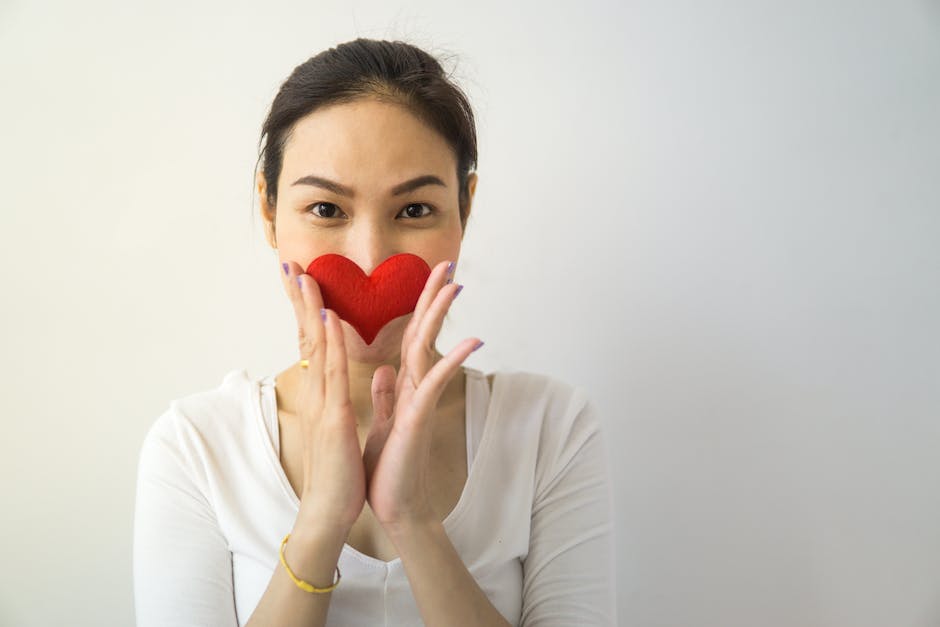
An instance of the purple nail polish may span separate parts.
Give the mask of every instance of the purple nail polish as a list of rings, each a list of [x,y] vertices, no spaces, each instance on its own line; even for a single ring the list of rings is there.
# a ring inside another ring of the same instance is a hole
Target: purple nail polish
[[[471,352],[475,351],[484,345],[484,341],[480,341],[474,348]]]
[[[447,269],[446,274],[449,275],[451,274],[455,266],[455,262],[451,261],[448,266]]]
[[[296,278],[298,288],[302,289],[302,285],[300,276],[299,274]]]
[[[453,298],[456,298],[464,287],[464,285],[459,285],[455,293]]]
[[[322,322],[326,322],[326,312],[325,308],[321,308],[320,311],[321,319],[324,321]]]
[[[283,262],[282,265],[285,275],[289,274],[289,270],[288,265],[286,262]]]

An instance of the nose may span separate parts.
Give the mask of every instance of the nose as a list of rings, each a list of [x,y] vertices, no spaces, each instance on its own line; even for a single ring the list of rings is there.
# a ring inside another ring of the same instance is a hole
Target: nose
[[[378,222],[364,219],[349,229],[345,249],[345,255],[359,266],[367,276],[371,275],[375,269],[379,265],[389,257],[399,252],[393,233]]]

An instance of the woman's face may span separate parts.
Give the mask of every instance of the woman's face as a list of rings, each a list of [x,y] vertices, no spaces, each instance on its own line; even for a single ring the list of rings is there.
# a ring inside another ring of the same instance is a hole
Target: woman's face
[[[389,256],[407,252],[423,258],[431,268],[444,260],[458,260],[462,238],[455,156],[443,137],[400,106],[366,99],[319,109],[298,121],[285,147],[276,208],[267,206],[264,179],[259,171],[258,187],[268,243],[279,251],[279,262],[292,260],[305,269],[318,256],[329,253],[344,255],[359,265],[368,276]],[[389,322],[368,346],[349,324],[342,322],[348,358],[360,361],[387,361],[399,352],[404,330],[412,313]],[[468,184],[471,200],[475,188],[476,174],[471,174]]]

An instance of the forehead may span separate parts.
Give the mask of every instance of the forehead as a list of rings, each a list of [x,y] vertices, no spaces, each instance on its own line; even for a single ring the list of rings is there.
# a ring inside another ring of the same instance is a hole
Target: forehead
[[[379,189],[383,191],[402,180],[421,174],[435,174],[456,189],[456,158],[452,149],[441,135],[402,106],[369,99],[320,108],[297,121],[283,152],[282,179],[288,185],[299,177],[309,174],[323,175],[363,190]]]

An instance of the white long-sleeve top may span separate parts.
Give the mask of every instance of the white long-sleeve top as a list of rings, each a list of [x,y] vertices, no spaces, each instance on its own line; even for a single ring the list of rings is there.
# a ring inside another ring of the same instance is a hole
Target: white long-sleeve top
[[[457,504],[443,521],[444,529],[471,574],[498,611],[512,624],[529,627],[615,625],[612,493],[601,423],[585,391],[545,375],[516,371],[496,371],[491,388],[483,372],[466,367],[466,430],[468,477]],[[246,624],[279,564],[280,542],[293,527],[300,505],[280,463],[274,374],[254,379],[243,369],[229,372],[218,387],[174,400],[149,428],[139,454],[133,552],[134,592],[138,627],[233,627]],[[327,626],[424,625],[400,558],[386,562],[364,554],[345,543],[338,564],[343,577],[331,595]]]

